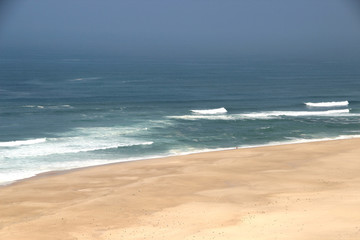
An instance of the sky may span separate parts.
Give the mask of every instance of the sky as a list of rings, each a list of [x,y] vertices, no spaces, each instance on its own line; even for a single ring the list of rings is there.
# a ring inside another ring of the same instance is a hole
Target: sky
[[[121,55],[192,54],[274,55],[319,54],[360,54],[360,5],[358,0],[194,0],[38,0],[0,0],[0,52],[12,50],[24,51],[84,53]]]

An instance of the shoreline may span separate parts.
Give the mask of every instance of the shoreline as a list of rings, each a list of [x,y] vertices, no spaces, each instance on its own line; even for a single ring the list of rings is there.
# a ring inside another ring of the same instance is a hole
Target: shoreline
[[[101,164],[92,165],[86,166],[82,166],[74,168],[66,169],[53,170],[41,172],[29,177],[18,179],[12,181],[0,183],[0,189],[3,187],[10,186],[19,182],[27,181],[36,178],[50,176],[52,175],[65,174],[68,172],[76,171],[89,168],[98,167],[109,165],[125,163],[131,162],[144,161],[156,159],[160,159],[197,154],[217,152],[244,149],[248,149],[268,147],[273,147],[286,145],[301,144],[320,142],[348,140],[355,139],[360,139],[360,135],[342,135],[332,138],[307,139],[301,139],[293,141],[292,140],[281,142],[271,142],[266,144],[254,145],[246,145],[238,147],[238,146],[226,148],[205,149],[203,150],[192,152],[187,152],[171,155],[158,156],[150,157],[139,158],[120,160],[115,160],[112,162]]]
[[[0,188],[0,238],[10,240],[45,240],[49,239],[74,240],[129,240],[152,239],[162,240],[219,239],[258,239],[262,240],[289,239],[301,240],[314,239],[360,239],[360,233],[360,186],[360,147],[360,139],[348,139],[346,140],[326,141],[200,153],[181,156],[117,163],[58,172],[21,181]]]

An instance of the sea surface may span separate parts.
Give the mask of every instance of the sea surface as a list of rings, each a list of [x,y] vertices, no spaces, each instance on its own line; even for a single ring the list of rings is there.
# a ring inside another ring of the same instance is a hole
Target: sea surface
[[[102,58],[37,56],[24,58],[14,57],[0,58],[0,185],[30,177],[43,172],[111,163],[224,149],[335,139],[360,137],[360,63],[355,61],[305,60],[226,58],[192,58],[170,59],[134,58]]]

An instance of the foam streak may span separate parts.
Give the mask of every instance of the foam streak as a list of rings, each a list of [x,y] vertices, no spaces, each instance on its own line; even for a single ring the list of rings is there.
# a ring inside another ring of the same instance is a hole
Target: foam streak
[[[14,147],[24,145],[31,145],[46,142],[46,138],[40,138],[38,139],[22,140],[17,141],[1,142],[0,143],[0,147]]]

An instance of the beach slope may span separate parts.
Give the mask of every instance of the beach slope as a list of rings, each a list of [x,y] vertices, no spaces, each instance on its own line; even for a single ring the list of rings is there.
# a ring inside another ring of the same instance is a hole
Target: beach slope
[[[243,149],[214,152],[107,165],[54,174],[40,176],[0,188],[0,239],[13,240],[114,240],[153,239],[157,240],[218,239],[277,240],[346,239],[360,239],[360,139],[352,139]]]

